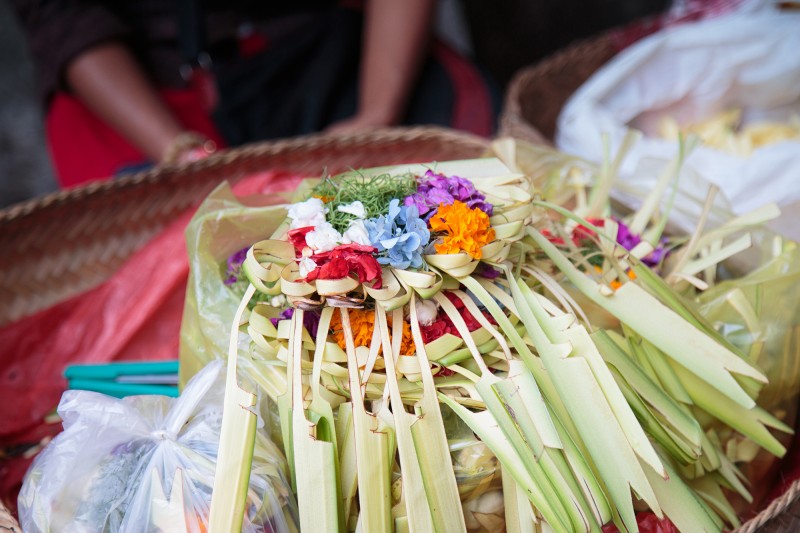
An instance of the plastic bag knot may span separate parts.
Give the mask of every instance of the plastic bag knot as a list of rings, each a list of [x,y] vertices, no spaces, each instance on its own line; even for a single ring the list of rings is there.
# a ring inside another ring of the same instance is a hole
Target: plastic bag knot
[[[176,433],[163,429],[152,431],[151,435],[153,439],[158,440],[166,440],[175,441],[177,437]]]

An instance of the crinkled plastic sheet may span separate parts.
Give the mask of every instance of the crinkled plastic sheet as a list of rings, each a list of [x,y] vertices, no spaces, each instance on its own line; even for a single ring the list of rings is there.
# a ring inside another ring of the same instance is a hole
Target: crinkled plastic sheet
[[[93,392],[69,391],[64,394],[58,411],[64,422],[64,430],[35,461],[27,475],[19,499],[20,523],[26,532],[173,532],[206,533],[221,428],[225,375],[223,363],[217,360],[199,372],[177,399],[151,395],[117,399]],[[256,440],[243,532],[297,532],[296,507],[286,475],[287,465],[280,451],[262,432]]]
[[[762,369],[769,381],[758,397],[758,405],[791,427],[795,427],[800,387],[800,247],[794,242],[783,241],[769,232],[765,232],[756,239],[760,244],[764,263],[749,274],[720,283],[697,297],[701,312],[725,337]],[[743,468],[745,474],[751,482],[755,508],[759,508],[776,480],[778,459],[726,428],[720,436],[727,445],[727,456],[736,461],[744,461]],[[788,449],[792,435],[777,434]]]
[[[142,248],[134,253],[114,275],[100,286],[40,312],[0,328],[0,424],[0,448],[11,450],[9,455],[0,454],[0,496],[12,511],[22,479],[30,463],[30,454],[61,429],[45,419],[57,405],[66,385],[63,375],[64,368],[70,364],[169,359],[177,355],[188,271],[184,232],[193,215],[189,209]],[[237,194],[263,204],[279,200],[274,191],[294,190],[301,179],[296,174],[282,171],[266,171],[247,176],[237,182],[233,189]],[[227,335],[230,325],[226,323],[223,335]]]
[[[186,230],[187,250],[190,268],[181,332],[180,353],[180,379],[183,384],[206,364],[214,359],[227,357],[229,334],[235,311],[242,296],[224,284],[226,261],[232,254],[261,240],[268,239],[286,218],[286,209],[282,205],[290,199],[289,193],[277,193],[268,198],[261,198],[261,206],[248,206],[235,196],[227,184],[223,184],[208,197],[199,208]]]

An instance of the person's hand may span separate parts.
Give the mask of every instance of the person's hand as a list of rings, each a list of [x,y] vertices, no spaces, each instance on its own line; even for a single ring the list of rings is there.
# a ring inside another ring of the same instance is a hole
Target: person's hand
[[[186,163],[203,159],[216,152],[216,143],[210,140],[198,133],[189,131],[185,131],[174,137],[165,151],[161,159],[160,164],[167,164]]]
[[[355,116],[335,123],[327,128],[325,132],[339,135],[359,133],[393,125],[401,121],[408,99],[427,49],[434,4],[434,0],[367,0],[365,8],[365,23],[362,41],[362,60],[359,76],[359,87],[358,110]]]
[[[393,125],[390,120],[364,114],[357,114],[353,116],[334,123],[325,129],[325,133],[337,135],[345,135],[366,132]]]

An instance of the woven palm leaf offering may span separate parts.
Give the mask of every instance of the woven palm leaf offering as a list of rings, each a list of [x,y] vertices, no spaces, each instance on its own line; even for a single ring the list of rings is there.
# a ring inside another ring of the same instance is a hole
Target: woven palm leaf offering
[[[756,403],[768,380],[749,341],[735,344],[687,296],[710,290],[718,283],[717,265],[753,244],[748,230],[777,215],[772,206],[706,231],[703,217],[692,235],[667,235],[668,207],[687,146],[683,146],[640,209],[624,216],[611,210],[609,195],[623,152],[598,169],[574,163],[559,153],[539,177],[513,172],[497,158],[353,171],[306,182],[272,237],[253,244],[232,260],[235,278],[227,282],[242,295],[231,328],[223,428],[210,517],[211,532],[240,531],[257,420],[252,411],[257,394],[266,393],[275,403],[304,531],[558,531],[597,531],[612,521],[621,531],[637,531],[636,511],[648,509],[658,517],[666,516],[682,531],[719,531],[739,523],[730,498],[751,499],[741,466],[761,450],[782,457],[791,427]],[[794,253],[793,243],[782,243],[776,255]]]

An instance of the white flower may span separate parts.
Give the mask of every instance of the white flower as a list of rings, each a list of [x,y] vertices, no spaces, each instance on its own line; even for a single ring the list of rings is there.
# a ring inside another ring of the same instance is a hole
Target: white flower
[[[343,205],[338,206],[337,211],[345,213],[350,214],[360,219],[364,219],[366,216],[366,211],[364,206],[361,201],[357,200],[349,204]]]
[[[317,268],[316,262],[312,259],[308,257],[303,257],[299,262],[299,273],[302,278],[307,277],[310,272]]]
[[[309,198],[308,200],[290,205],[288,208],[288,217],[292,220],[290,228],[293,229],[311,226],[315,227],[325,222],[325,215],[328,211],[323,202],[318,198]]]
[[[278,294],[280,295],[273,296],[270,300],[270,304],[272,307],[276,307],[278,308],[283,307],[286,303],[286,296],[282,294]]]
[[[369,238],[368,230],[366,228],[364,221],[359,219],[357,220],[351,221],[349,226],[342,236],[342,243],[347,244],[354,243],[367,246],[371,245]]]
[[[310,248],[316,252],[326,252],[331,250],[337,246],[342,240],[342,235],[328,222],[322,222],[316,226],[314,230],[306,234],[306,243]]]
[[[416,309],[418,322],[423,326],[430,326],[435,321],[438,314],[438,305],[432,300],[422,300],[418,302]]]

